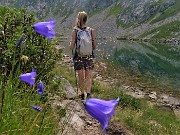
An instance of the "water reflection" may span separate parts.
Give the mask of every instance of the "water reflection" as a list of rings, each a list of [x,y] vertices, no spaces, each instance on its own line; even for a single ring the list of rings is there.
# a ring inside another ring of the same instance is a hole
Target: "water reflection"
[[[103,46],[103,45],[101,46],[106,50],[107,49],[106,54],[110,53],[112,55],[109,59],[116,62],[121,66],[122,66],[131,71],[135,74],[140,75],[147,76],[154,79],[158,79],[163,84],[170,85],[174,87],[174,90],[179,90],[180,84],[179,79],[180,81],[180,46],[171,45],[163,44],[138,43],[132,42],[134,43],[126,42],[122,42],[118,42],[107,43],[110,47],[111,48],[106,48],[107,44]]]
[[[170,85],[176,90],[180,91],[180,59],[180,46],[164,44],[155,44],[145,43],[147,44],[142,43],[130,42],[114,41],[102,40],[98,40],[98,47],[95,52],[95,54],[96,58],[100,60],[103,59],[108,59],[108,60],[116,62],[119,66],[124,67],[128,70],[132,71],[133,73],[134,74],[141,75],[155,79],[160,80],[161,83],[165,85]]]

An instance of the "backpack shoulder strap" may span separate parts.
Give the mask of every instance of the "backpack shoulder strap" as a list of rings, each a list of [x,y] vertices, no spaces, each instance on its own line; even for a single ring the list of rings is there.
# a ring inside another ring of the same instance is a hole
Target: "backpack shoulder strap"
[[[91,35],[91,39],[92,37],[92,28],[91,27],[87,27],[86,30],[89,30]]]

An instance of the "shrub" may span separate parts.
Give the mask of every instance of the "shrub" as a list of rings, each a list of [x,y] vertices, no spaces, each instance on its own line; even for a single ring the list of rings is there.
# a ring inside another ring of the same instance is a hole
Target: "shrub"
[[[1,15],[0,22],[0,74],[1,78],[7,79],[11,72],[12,77],[17,77],[18,74],[29,72],[30,72],[33,67],[38,74],[37,79],[41,79],[46,80],[51,76],[47,74],[50,72],[48,71],[51,71],[55,63],[59,58],[60,60],[60,54],[62,54],[58,52],[53,45],[55,43],[49,41],[44,37],[34,31],[33,26],[36,20],[33,14],[28,12],[24,9],[16,10],[18,9],[11,9],[7,7],[0,6],[0,17]]]

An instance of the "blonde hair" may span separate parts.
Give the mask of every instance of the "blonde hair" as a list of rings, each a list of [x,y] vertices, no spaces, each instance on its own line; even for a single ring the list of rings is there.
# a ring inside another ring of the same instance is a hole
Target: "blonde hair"
[[[75,27],[82,28],[82,27],[87,21],[87,13],[83,11],[82,12],[78,12],[77,19],[76,20]]]

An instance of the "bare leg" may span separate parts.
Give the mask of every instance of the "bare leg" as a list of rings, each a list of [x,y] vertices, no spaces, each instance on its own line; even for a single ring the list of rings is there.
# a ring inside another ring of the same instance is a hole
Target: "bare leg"
[[[81,92],[82,95],[84,92],[84,74],[83,69],[79,70],[78,71],[78,86]]]
[[[87,93],[91,93],[92,82],[92,78],[91,71],[90,69],[86,69],[85,72],[86,84],[87,90],[86,88],[87,92]]]

